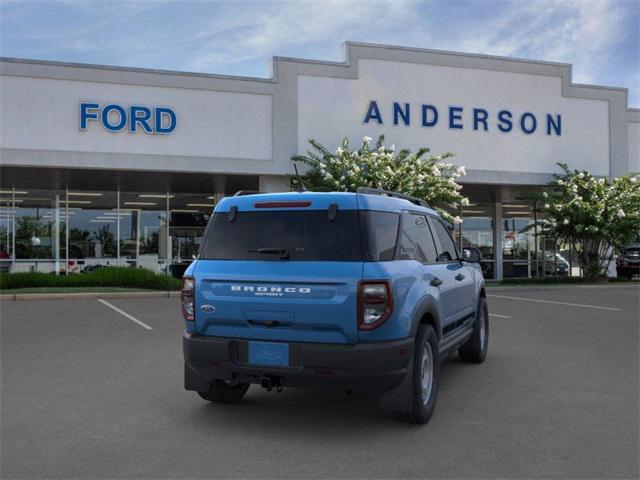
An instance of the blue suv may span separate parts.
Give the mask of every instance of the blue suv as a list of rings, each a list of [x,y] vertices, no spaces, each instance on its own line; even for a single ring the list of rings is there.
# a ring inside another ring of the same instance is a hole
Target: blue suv
[[[445,223],[424,201],[383,190],[361,189],[356,193],[295,192],[272,194],[241,192],[218,203],[205,232],[199,255],[184,274],[181,301],[186,330],[183,339],[186,389],[195,391],[205,400],[220,403],[237,403],[254,383],[269,390],[287,387],[324,387],[347,391],[365,391],[380,395],[381,407],[393,410],[401,420],[422,423],[429,421],[436,403],[441,361],[456,349],[464,362],[483,363],[488,342],[488,312],[479,251],[465,248],[461,257]]]

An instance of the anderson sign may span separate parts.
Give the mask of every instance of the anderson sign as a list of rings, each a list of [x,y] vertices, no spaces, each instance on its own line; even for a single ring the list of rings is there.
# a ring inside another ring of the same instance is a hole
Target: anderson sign
[[[495,129],[504,133],[509,133],[517,129],[528,136],[537,132],[552,136],[562,136],[562,115],[557,113],[551,114],[537,115],[529,111],[516,113],[506,109],[495,112],[490,112],[486,109],[478,107],[466,108],[462,106],[448,106],[444,108],[429,104],[413,105],[409,103],[394,102],[390,105],[379,106],[377,100],[370,100],[364,116],[363,123],[402,125],[409,126],[413,123],[426,127],[434,127],[441,122],[450,129],[457,130],[469,129],[486,132]]]

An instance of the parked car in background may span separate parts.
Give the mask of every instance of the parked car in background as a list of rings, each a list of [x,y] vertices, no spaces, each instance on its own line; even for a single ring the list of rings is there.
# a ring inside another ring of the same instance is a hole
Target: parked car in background
[[[5,273],[10,271],[11,265],[11,258],[10,256],[6,251],[0,250],[0,273]]]
[[[564,276],[568,275],[570,270],[570,262],[559,253],[545,252],[544,257],[544,261],[540,262],[538,269],[541,276],[554,276],[552,275]]]
[[[631,280],[634,275],[640,275],[640,243],[635,243],[625,247],[620,253],[617,259],[616,266],[616,272],[619,277],[625,277]]]
[[[237,403],[253,383],[276,391],[286,387],[324,387],[347,391],[361,391],[380,395],[381,406],[395,411],[398,419],[419,423],[427,423],[435,408],[441,371],[438,364],[456,350],[464,363],[483,363],[487,352],[489,317],[479,250],[469,247],[459,253],[444,221],[424,201],[391,192],[361,188],[357,193],[326,193],[310,192],[238,195],[220,200],[207,227],[199,256],[188,268],[184,276],[181,301],[185,327],[183,341],[186,389],[196,391],[203,399],[218,403]]]

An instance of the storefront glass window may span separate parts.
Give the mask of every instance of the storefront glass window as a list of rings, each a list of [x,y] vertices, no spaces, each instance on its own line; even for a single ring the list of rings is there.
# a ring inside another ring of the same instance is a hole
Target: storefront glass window
[[[60,244],[60,235],[64,240],[66,201],[65,191],[39,190],[21,191],[21,195],[16,195],[15,204],[15,214],[12,220],[16,222],[12,227],[15,237],[11,240],[15,247],[15,255],[16,261],[12,271],[34,271],[51,272],[64,267],[64,261],[61,266],[59,261],[64,260],[65,253],[64,244]]]
[[[105,266],[126,266],[149,269],[155,272],[173,274],[179,277],[198,252],[205,227],[216,203],[224,195],[215,193],[187,194],[164,192],[87,191],[77,189],[61,190],[25,190],[11,188],[0,191],[0,271],[28,271],[57,272],[61,274],[81,273]]]
[[[10,271],[13,254],[13,198],[14,192],[11,190],[4,190],[0,192],[0,273]]]
[[[536,266],[536,253],[535,232],[533,228],[534,220],[533,206],[523,202],[512,202],[503,204],[502,248],[503,256],[503,278],[526,278],[535,274]]]
[[[495,279],[494,225],[493,204],[471,204],[462,208],[461,215],[463,222],[461,225],[461,247],[474,247],[479,249],[482,255],[482,270],[486,279]]]
[[[207,222],[213,211],[216,198],[213,193],[197,195],[193,194],[175,193],[170,200],[170,225],[169,229],[171,245],[171,273],[179,278],[192,260],[193,256],[197,255]]]
[[[172,198],[172,194],[157,192],[145,192],[141,193],[121,192],[120,197],[120,215],[121,255],[129,265],[145,268],[158,272],[166,272],[167,268],[168,236],[167,213],[168,200]]]
[[[72,273],[86,271],[103,266],[110,266],[117,265],[117,234],[116,221],[117,193],[112,191],[102,191],[104,192],[70,190],[68,196],[69,235],[68,246],[68,271]]]

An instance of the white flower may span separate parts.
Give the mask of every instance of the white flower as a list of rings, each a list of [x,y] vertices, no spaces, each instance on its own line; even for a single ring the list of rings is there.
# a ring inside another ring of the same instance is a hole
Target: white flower
[[[548,194],[545,190],[545,192],[542,193],[544,194],[542,194],[544,198],[548,198]]]
[[[463,166],[461,166],[456,169],[456,173],[458,173],[460,175],[466,175],[466,168]]]
[[[562,179],[558,179],[560,180],[557,180],[557,184],[559,185],[563,185],[564,183]]]
[[[565,218],[562,223],[565,225],[568,225],[569,224],[569,220]]]
[[[619,209],[617,213],[617,216],[620,218],[624,218],[626,216],[623,210],[621,209]]]
[[[636,183],[638,181],[638,177],[636,176],[634,176],[630,178],[630,180],[632,183]]]
[[[389,149],[389,150],[393,152],[394,150],[395,152],[395,144],[392,144]]]
[[[465,197],[460,201],[462,202],[460,202],[462,206],[469,206],[469,199],[466,197]]]
[[[455,216],[453,219],[454,224],[461,224],[463,222],[461,218],[459,216]]]
[[[336,155],[341,155],[343,153],[343,149],[339,147],[338,147],[335,152]]]
[[[551,206],[547,203],[545,203],[544,206],[545,209],[549,209],[550,207]]]
[[[584,173],[582,172],[581,171],[578,175],[579,178],[583,178],[584,177]]]
[[[372,138],[367,136],[364,136],[363,140],[365,144],[367,144],[371,142],[372,140]]]

